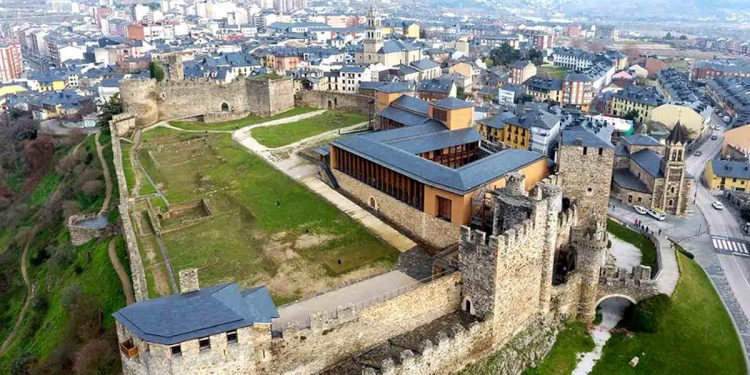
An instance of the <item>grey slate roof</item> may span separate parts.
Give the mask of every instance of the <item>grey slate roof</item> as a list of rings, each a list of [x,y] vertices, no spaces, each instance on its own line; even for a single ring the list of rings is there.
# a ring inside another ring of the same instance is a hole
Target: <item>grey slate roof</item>
[[[421,81],[419,85],[418,91],[425,92],[434,92],[446,94],[450,93],[454,85],[453,79],[445,78],[432,78],[434,79],[425,80]]]
[[[379,113],[377,114],[383,117],[397,122],[402,124],[406,126],[412,126],[424,124],[429,119],[424,115],[405,110],[394,106],[389,106]]]
[[[433,106],[449,110],[453,109],[468,108],[473,107],[472,103],[465,101],[452,97],[442,99],[432,102]]]
[[[617,169],[613,171],[613,179],[615,184],[625,189],[646,193],[652,193],[651,189],[644,183],[630,172],[629,170],[625,169]]]
[[[653,177],[663,177],[663,174],[661,168],[662,157],[651,149],[643,149],[631,155],[631,160],[635,161],[637,164]]]
[[[604,138],[605,134],[600,135],[579,125],[574,127],[563,129],[561,136],[563,145],[575,145],[579,141],[581,142],[581,146],[603,148],[614,148],[613,144],[608,140]],[[607,136],[612,135],[609,132]]]
[[[423,70],[432,69],[440,66],[439,64],[429,59],[426,58],[421,60],[415,61],[410,64],[411,65],[419,70]]]
[[[614,94],[613,96],[617,98],[651,106],[658,106],[665,103],[664,98],[658,93],[654,87],[648,86],[629,86]]]
[[[503,112],[488,118],[480,120],[478,122],[491,128],[499,129],[503,129],[505,126],[505,122],[506,120],[515,116],[512,112]]]
[[[474,142],[479,140],[481,136],[472,128],[455,131],[447,130],[440,122],[432,121],[425,124],[359,135],[335,140],[331,144],[428,185],[463,195],[481,185],[497,179],[532,163],[545,158],[542,154],[526,150],[510,149],[496,153],[456,169],[451,168],[415,155],[414,151],[422,152],[437,149],[449,144],[455,145],[462,141]]]
[[[258,323],[271,324],[271,319],[280,316],[265,286],[258,287],[241,291],[236,283],[207,287],[194,292],[178,294],[139,302],[128,306],[114,313],[114,317],[137,337],[148,342],[170,345],[248,326]]]
[[[418,98],[407,95],[403,95],[391,103],[391,106],[395,106],[401,108],[411,111],[421,113],[427,116],[429,109],[429,102]]]
[[[546,129],[548,130],[553,128],[556,124],[560,122],[560,118],[557,116],[542,110],[532,110],[531,112],[512,117],[506,120],[507,123],[518,126],[525,129],[538,128]]]
[[[750,163],[746,162],[730,160],[722,160],[717,158],[712,160],[711,161],[713,171],[716,176],[727,178],[750,179]]]
[[[688,129],[678,121],[673,128],[670,133],[666,140],[667,143],[678,144],[685,144],[689,142],[690,138]]]
[[[656,146],[661,145],[657,140],[647,135],[641,134],[633,134],[623,138],[624,141],[632,145],[651,146]]]

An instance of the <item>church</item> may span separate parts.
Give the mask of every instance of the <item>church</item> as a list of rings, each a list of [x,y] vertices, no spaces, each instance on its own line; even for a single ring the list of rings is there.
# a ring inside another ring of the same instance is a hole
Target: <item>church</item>
[[[371,6],[367,16],[367,25],[362,52],[355,52],[355,61],[359,64],[365,64],[367,65],[380,63],[386,67],[392,67],[401,64],[409,65],[412,62],[422,59],[421,48],[407,41],[392,39],[385,40],[382,24],[382,20],[378,12]]]
[[[633,205],[638,205],[668,214],[682,216],[686,214],[694,185],[696,180],[685,170],[686,146],[689,141],[689,131],[684,125],[677,123],[670,133],[664,144],[645,134],[635,134],[622,138],[615,149],[615,154],[612,189],[612,195],[621,202]]]

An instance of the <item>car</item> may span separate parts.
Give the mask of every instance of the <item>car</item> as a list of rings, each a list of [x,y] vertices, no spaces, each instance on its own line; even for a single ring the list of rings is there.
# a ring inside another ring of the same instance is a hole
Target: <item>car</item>
[[[721,130],[722,128],[722,126],[718,124],[717,124],[712,127],[716,130]]]
[[[633,207],[634,211],[638,213],[643,215],[647,214],[647,210],[648,211],[645,207],[638,205],[634,205]]]
[[[660,212],[656,211],[652,209],[648,209],[650,210],[647,210],[647,214],[655,219],[660,221],[664,221],[666,219],[666,215]]]
[[[723,210],[724,208],[724,204],[718,201],[714,201],[711,205],[716,209],[719,210]]]
[[[700,150],[696,151],[692,154],[695,156],[700,156],[702,155],[702,151],[698,151]]]
[[[716,140],[718,139],[718,135],[714,134],[709,138],[712,140]]]

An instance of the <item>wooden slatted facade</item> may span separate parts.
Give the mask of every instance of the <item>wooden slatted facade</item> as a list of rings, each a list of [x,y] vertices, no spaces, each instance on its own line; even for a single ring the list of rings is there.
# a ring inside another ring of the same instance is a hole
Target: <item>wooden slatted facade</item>
[[[420,153],[419,156],[451,168],[459,168],[467,164],[479,159],[479,142],[474,142],[436,150]]]
[[[337,149],[334,154],[336,169],[345,174],[382,192],[404,203],[421,211],[424,209],[424,184],[411,178],[389,169],[342,149]]]

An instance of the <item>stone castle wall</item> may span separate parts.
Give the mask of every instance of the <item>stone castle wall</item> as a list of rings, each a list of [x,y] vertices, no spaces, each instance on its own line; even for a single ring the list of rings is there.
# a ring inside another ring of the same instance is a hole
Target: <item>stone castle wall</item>
[[[332,171],[342,190],[362,207],[369,207],[370,198],[374,198],[377,204],[375,214],[394,224],[411,236],[433,247],[440,249],[453,245],[457,242],[459,231],[458,226],[427,214],[408,205],[337,170]]]
[[[98,213],[90,213],[92,214],[78,215],[73,215],[69,217],[66,223],[66,226],[70,234],[70,240],[72,245],[79,246],[95,238],[102,238],[109,234],[110,230],[109,227],[99,228],[91,228],[79,225],[80,222],[87,220],[98,218]]]
[[[560,146],[559,171],[562,182],[562,187],[566,197],[574,199],[578,202],[579,214],[584,215],[595,213],[604,217],[607,213],[612,175],[612,168],[614,164],[614,148],[603,148],[600,156],[598,148],[590,147],[586,148],[586,152],[584,156],[584,147],[580,146]]]
[[[461,275],[457,272],[424,284],[417,288],[385,302],[368,307],[342,319],[339,324],[329,323],[324,326],[318,325],[314,328],[300,329],[288,328],[283,331],[283,337],[271,339],[270,352],[272,360],[258,370],[264,374],[281,374],[285,373],[306,374],[314,374],[346,358],[375,346],[395,336],[412,330],[457,310],[460,300],[460,291]]]
[[[132,116],[126,116],[119,119],[116,115],[109,123],[112,139],[111,145],[113,152],[113,160],[119,194],[119,204],[118,209],[120,213],[120,223],[126,245],[130,267],[134,295],[137,302],[148,299],[148,291],[143,262],[138,248],[137,239],[131,220],[130,213],[130,198],[123,167],[122,151],[117,130],[123,128],[120,120],[125,121],[131,125],[134,121]]]
[[[153,79],[125,80],[120,83],[120,94],[124,111],[135,115],[137,125],[141,127],[150,125],[162,120],[166,120],[207,115],[210,120],[220,117],[237,119],[243,117],[250,113],[262,116],[269,116],[293,108],[294,104],[293,82],[291,78],[279,79],[241,79],[228,83],[219,83],[202,79],[176,80],[157,82]],[[219,115],[215,113],[221,112],[227,113]]]
[[[297,99],[298,105],[321,109],[337,109],[360,113],[365,115],[369,115],[374,112],[374,98],[368,95],[339,93],[326,91],[303,91],[298,94]]]

